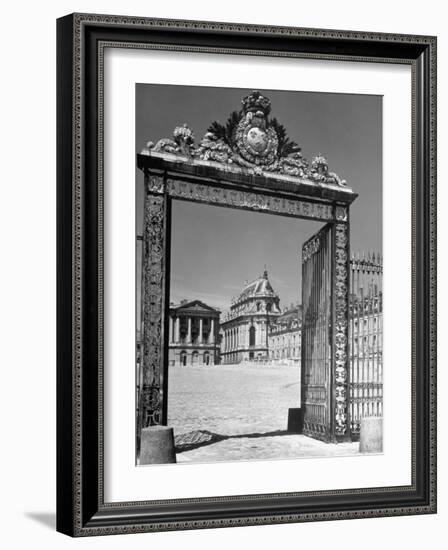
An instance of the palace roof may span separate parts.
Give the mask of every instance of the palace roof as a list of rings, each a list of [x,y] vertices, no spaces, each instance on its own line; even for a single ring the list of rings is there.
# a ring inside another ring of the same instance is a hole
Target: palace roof
[[[245,300],[249,298],[268,298],[266,297],[278,298],[277,294],[274,290],[268,278],[267,270],[263,271],[263,275],[252,282],[246,285],[241,293],[235,302],[240,302]]]
[[[170,310],[174,312],[175,311],[178,313],[182,312],[195,313],[202,313],[219,314],[221,311],[199,300],[182,300],[180,304],[170,303]]]
[[[275,324],[271,326],[271,333],[281,333],[293,330],[297,330],[301,327],[302,317],[302,305],[291,305],[289,308],[284,310],[282,314],[277,317],[275,321]]]

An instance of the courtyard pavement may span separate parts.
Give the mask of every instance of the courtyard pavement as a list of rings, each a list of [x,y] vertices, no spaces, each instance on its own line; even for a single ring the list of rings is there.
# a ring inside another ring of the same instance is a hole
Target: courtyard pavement
[[[232,365],[221,365],[210,367],[170,367],[169,375],[168,425],[174,428],[177,457],[177,462],[203,462],[310,457],[343,456],[358,454],[359,443],[328,444],[300,435],[287,432],[288,408],[300,406],[300,371],[299,367],[266,365],[254,366]]]

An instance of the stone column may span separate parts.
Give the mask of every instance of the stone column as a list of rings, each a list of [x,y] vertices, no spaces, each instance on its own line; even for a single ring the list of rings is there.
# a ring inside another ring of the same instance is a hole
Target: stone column
[[[203,342],[203,321],[202,316],[199,320],[199,341],[198,339],[199,344],[202,344]]]
[[[211,324],[209,336],[209,343],[214,344],[215,342],[215,333],[214,335],[215,327],[214,320],[212,317],[211,322]]]
[[[169,342],[173,342],[174,331],[173,328],[174,319],[170,317],[169,320]]]
[[[174,334],[175,332],[174,339],[175,343],[179,343],[180,337],[179,324],[180,326],[180,320],[177,316],[174,320],[175,327]]]
[[[187,343],[191,343],[191,317],[188,317],[188,321],[187,338]]]

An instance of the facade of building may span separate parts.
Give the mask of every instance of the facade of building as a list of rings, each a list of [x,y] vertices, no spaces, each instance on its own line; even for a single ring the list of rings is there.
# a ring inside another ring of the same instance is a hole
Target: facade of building
[[[301,341],[302,319],[302,309],[300,305],[291,305],[291,307],[278,316],[275,323],[271,325],[268,339],[269,351],[269,360],[275,363],[292,365],[297,366],[301,366]]]
[[[170,304],[169,315],[169,366],[209,366],[219,364],[220,359],[219,338],[219,329],[220,311],[198,300],[190,301],[184,300],[179,305]]]
[[[239,296],[233,300],[229,311],[221,324],[221,361],[225,364],[237,364],[243,361],[266,361],[269,357],[269,340],[270,328],[275,322],[280,313],[279,298],[273,289],[268,277],[266,269],[262,276],[245,286]]]
[[[302,306],[297,304],[281,311],[280,298],[273,288],[265,270],[262,276],[245,286],[239,296],[233,300],[229,311],[220,324],[220,311],[198,300],[184,301],[180,304],[170,306],[169,365],[189,366],[196,365],[238,364],[244,362],[253,362],[300,366],[302,354]],[[353,293],[350,298],[349,323],[351,384],[352,430],[359,430],[359,418],[368,413],[380,415],[382,411],[382,293],[381,285],[382,266],[378,258],[351,259],[351,274]]]

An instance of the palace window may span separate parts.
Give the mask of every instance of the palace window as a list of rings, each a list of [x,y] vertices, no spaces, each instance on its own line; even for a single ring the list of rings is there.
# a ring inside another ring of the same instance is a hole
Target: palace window
[[[256,336],[256,330],[254,326],[251,326],[249,329],[249,346],[255,346]]]

